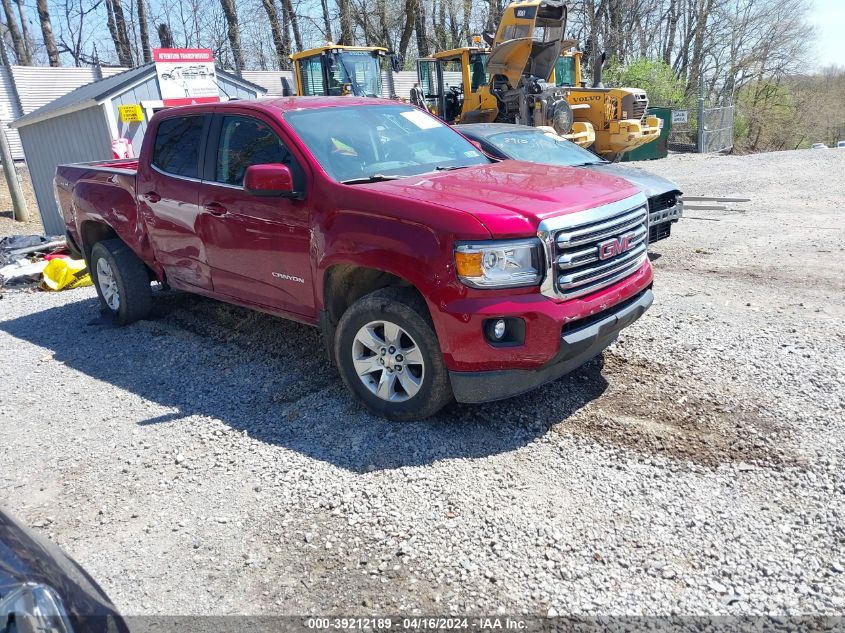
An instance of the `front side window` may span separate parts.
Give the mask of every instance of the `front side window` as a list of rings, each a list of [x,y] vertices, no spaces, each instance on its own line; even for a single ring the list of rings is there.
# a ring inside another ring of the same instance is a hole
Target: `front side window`
[[[415,108],[399,105],[369,105],[350,107],[331,107],[299,110],[286,113],[284,117],[329,176],[338,181],[375,177],[404,177],[446,169],[485,164],[489,162],[469,141],[439,120]]]
[[[152,164],[162,171],[178,176],[194,178],[198,178],[198,169],[199,149],[202,136],[204,116],[171,117],[161,122],[157,128],[153,153]]]
[[[321,56],[318,55],[302,60],[300,64],[302,85],[302,91],[304,96],[324,95],[324,82]]]
[[[557,86],[575,86],[575,57],[563,56],[558,58],[555,65],[555,78]]]
[[[489,59],[489,54],[485,53],[474,53],[470,55],[470,68],[471,88],[473,92],[477,91],[480,87],[489,84],[489,75],[486,69],[487,60]]]
[[[547,132],[540,130],[517,130],[496,134],[487,138],[486,142],[492,145],[506,157],[513,159],[552,165],[565,166],[572,166],[605,162],[594,154],[552,132]]]
[[[287,150],[278,137],[265,123],[248,117],[234,116],[224,116],[222,124],[217,154],[215,182],[242,187],[245,171],[251,165],[278,163],[285,164],[289,162]]]

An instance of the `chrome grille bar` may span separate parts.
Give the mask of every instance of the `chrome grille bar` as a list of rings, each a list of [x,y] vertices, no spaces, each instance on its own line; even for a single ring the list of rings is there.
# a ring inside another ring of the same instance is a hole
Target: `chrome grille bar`
[[[557,265],[560,270],[567,270],[599,261],[598,246],[593,246],[573,252],[568,252],[557,257]],[[635,246],[645,239],[647,234],[646,227],[641,224],[636,228],[634,236],[630,241],[631,248]]]
[[[643,251],[640,256],[630,262],[610,276],[601,279],[593,283],[568,290],[563,290],[558,293],[560,297],[566,299],[571,299],[587,295],[612,285],[622,280],[631,275],[639,269],[646,260],[647,256]]]
[[[556,241],[558,248],[567,248],[597,241],[609,237],[620,234],[632,229],[645,222],[647,215],[647,210],[645,206],[602,222],[562,231],[557,234]]]
[[[599,280],[604,277],[612,274],[625,267],[632,261],[637,259],[646,252],[646,244],[642,244],[621,256],[617,256],[606,263],[600,266],[591,267],[571,274],[567,274],[559,276],[558,281],[559,287],[563,290],[568,290],[574,287]]]
[[[541,286],[542,294],[559,299],[570,299],[589,295],[621,281],[635,273],[647,260],[648,210],[646,196],[640,193],[626,199],[591,209],[544,220],[538,228],[538,235],[546,246],[548,272]]]

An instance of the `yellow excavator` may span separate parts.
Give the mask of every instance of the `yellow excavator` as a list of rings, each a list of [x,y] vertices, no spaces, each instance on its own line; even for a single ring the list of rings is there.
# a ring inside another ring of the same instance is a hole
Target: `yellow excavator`
[[[494,37],[485,37],[490,49],[477,46],[446,51],[418,61],[418,85],[410,98],[450,122],[461,123],[498,121],[552,127],[556,132],[610,160],[618,160],[623,153],[659,137],[659,118],[646,116],[647,97],[642,89],[587,87],[580,73],[581,54],[573,41],[564,39],[567,11],[564,0],[524,0],[511,3],[505,10]]]
[[[290,55],[296,86],[296,94],[304,96],[342,96],[349,95],[371,97],[382,97],[382,60],[389,59],[395,73],[398,60],[384,47],[363,47],[328,44]],[[393,95],[393,87],[389,85],[389,92]],[[388,73],[389,83],[393,74]]]

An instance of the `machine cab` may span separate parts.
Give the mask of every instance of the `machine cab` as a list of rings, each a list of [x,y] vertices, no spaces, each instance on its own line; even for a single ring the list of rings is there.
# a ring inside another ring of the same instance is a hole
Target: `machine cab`
[[[476,109],[480,90],[486,87],[489,81],[486,65],[489,53],[485,48],[462,48],[439,53],[431,58],[422,58],[417,61],[418,85],[412,98],[414,102],[449,123],[467,122],[466,117],[469,112]]]
[[[290,56],[294,69],[297,90],[297,94],[305,96],[339,96],[350,95],[366,97],[380,97],[382,92],[381,60],[387,56],[388,52],[386,48],[374,47],[326,46],[301,52]]]

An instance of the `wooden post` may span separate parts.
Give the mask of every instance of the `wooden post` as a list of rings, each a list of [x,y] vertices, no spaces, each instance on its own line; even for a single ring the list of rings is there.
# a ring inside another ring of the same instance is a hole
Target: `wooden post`
[[[26,203],[9,145],[4,126],[0,122],[0,159],[2,159],[2,167],[9,190],[12,201],[14,219],[21,222],[29,222],[29,215]]]

